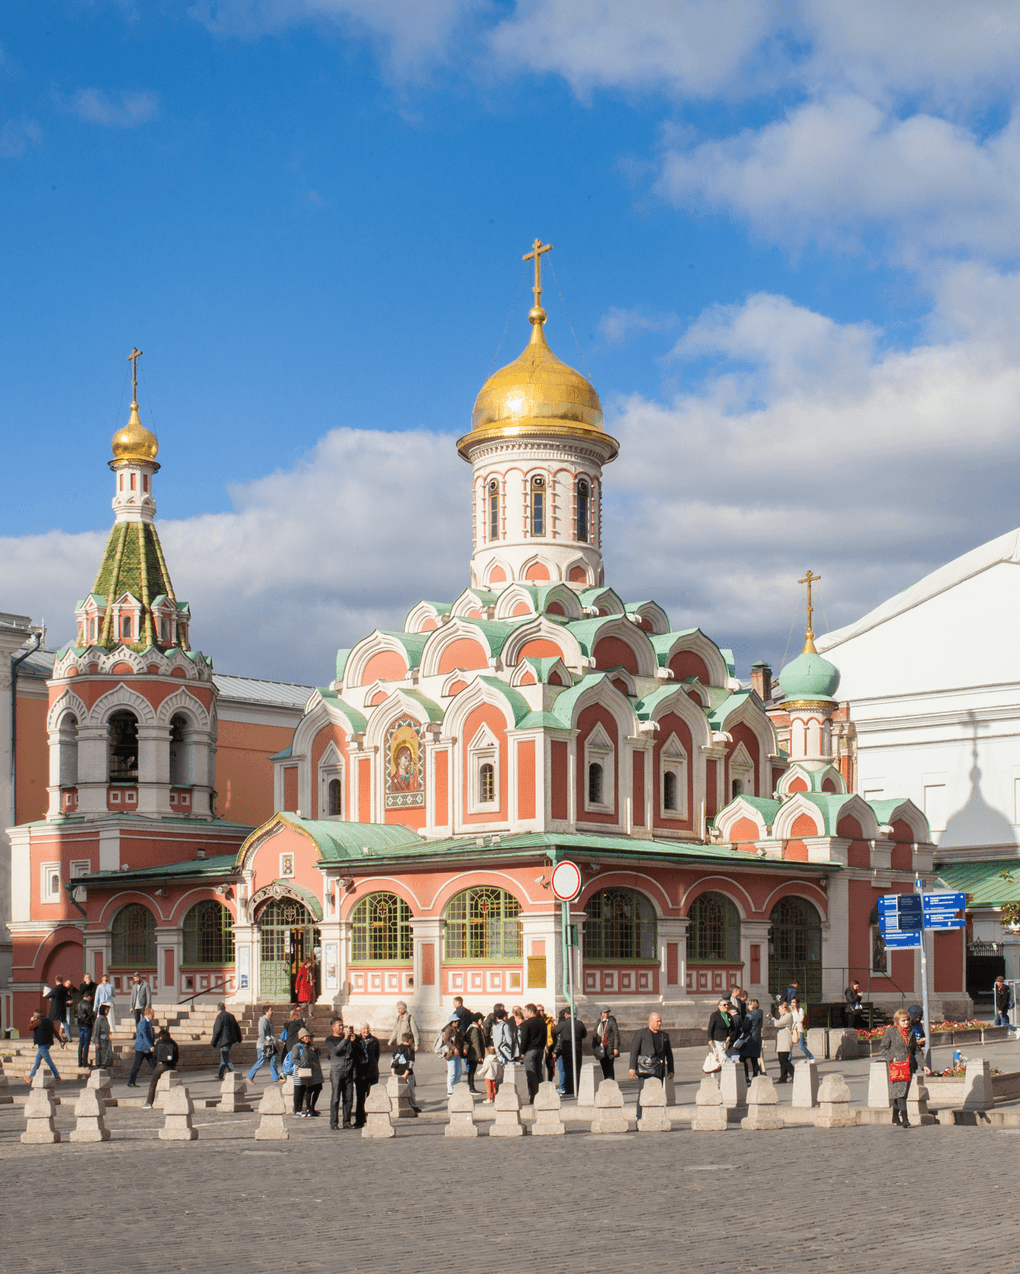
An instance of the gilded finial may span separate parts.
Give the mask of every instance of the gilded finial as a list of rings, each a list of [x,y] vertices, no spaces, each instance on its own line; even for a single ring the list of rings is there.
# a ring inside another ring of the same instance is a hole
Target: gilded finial
[[[542,244],[541,238],[536,238],[533,243],[531,251],[523,255],[522,260],[526,261],[534,260],[534,279],[533,286],[534,304],[529,314],[529,321],[533,325],[532,344],[544,338],[541,329],[547,319],[547,314],[541,304],[541,256],[551,250],[553,245],[549,244]]]
[[[806,603],[807,621],[805,633],[805,643],[803,653],[817,653],[814,641],[814,634],[812,624],[813,620],[812,589],[812,584],[820,581],[821,577],[813,574],[809,568],[805,577],[797,582],[807,586],[807,599]]]
[[[123,462],[153,464],[157,470],[159,466],[154,464],[158,451],[158,442],[156,436],[143,426],[139,416],[137,396],[137,361],[143,352],[134,347],[126,359],[132,363],[132,398],[129,419],[126,425],[115,434],[112,443],[114,458],[111,465]]]

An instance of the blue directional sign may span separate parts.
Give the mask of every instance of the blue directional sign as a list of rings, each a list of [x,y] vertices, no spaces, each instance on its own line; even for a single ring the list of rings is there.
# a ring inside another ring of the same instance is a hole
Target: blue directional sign
[[[940,891],[922,894],[924,910],[924,925],[926,929],[941,931],[966,927],[966,918],[957,918],[957,913],[965,909],[966,903],[966,896],[963,892]]]
[[[922,909],[920,896],[912,893],[905,893],[882,896],[878,899],[879,923],[882,936],[888,948],[916,947],[920,945],[922,921]]]

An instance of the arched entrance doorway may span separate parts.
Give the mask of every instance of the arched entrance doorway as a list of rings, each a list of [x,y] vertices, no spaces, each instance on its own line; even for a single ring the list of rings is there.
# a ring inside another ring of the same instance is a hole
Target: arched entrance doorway
[[[316,997],[320,991],[319,976],[321,956],[321,936],[313,916],[306,905],[293,897],[270,897],[256,917],[260,946],[260,998],[269,1003],[293,1000],[296,972],[306,957],[311,955],[314,961]]]
[[[773,996],[794,981],[798,981],[802,994],[802,1005],[810,1001],[819,1002],[822,994],[822,939],[821,918],[815,907],[805,899],[798,897],[787,897],[779,901],[770,914],[769,949],[769,988]]]

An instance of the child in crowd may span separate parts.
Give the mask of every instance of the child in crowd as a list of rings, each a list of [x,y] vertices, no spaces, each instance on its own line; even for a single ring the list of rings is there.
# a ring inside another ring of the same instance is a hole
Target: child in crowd
[[[486,1086],[486,1096],[482,1104],[492,1104],[497,1091],[500,1077],[500,1068],[494,1046],[486,1047],[486,1053],[479,1071],[480,1077],[484,1078]]]
[[[391,1073],[403,1077],[407,1081],[410,1103],[416,1114],[422,1110],[417,1103],[413,1065],[414,1067],[415,1051],[413,1044],[413,1036],[410,1032],[401,1035],[400,1043],[393,1049],[391,1064]]]

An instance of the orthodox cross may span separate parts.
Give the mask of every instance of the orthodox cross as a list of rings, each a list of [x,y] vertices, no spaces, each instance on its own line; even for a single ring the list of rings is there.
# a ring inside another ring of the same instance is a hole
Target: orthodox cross
[[[532,246],[532,250],[521,258],[525,261],[534,260],[534,279],[533,290],[535,307],[540,307],[541,303],[540,299],[542,290],[541,283],[541,255],[551,250],[553,245],[549,244],[542,244],[540,239],[536,238]]]
[[[137,349],[137,347],[133,347],[131,354],[128,355],[126,361],[132,362],[132,378],[133,400],[137,405],[137,359],[142,356],[143,352]]]
[[[812,584],[820,581],[821,577],[813,574],[809,568],[805,577],[797,582],[807,585],[807,625],[805,633],[805,653],[817,653],[814,643],[814,634],[812,624],[813,611],[812,598]]]

